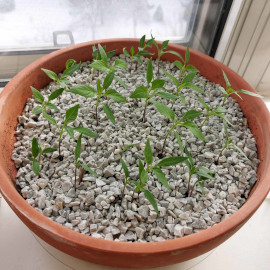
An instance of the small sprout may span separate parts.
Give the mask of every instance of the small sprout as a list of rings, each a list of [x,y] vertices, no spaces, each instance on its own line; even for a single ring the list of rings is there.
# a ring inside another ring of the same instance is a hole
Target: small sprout
[[[162,149],[161,151],[161,155],[162,155],[165,147],[166,141],[171,132],[177,127],[184,127],[188,129],[192,132],[194,136],[204,141],[206,140],[202,133],[198,127],[192,120],[193,120],[202,114],[201,112],[194,110],[190,110],[185,113],[183,117],[181,117],[177,122],[175,119],[175,112],[165,105],[156,101],[151,100],[151,101],[157,109],[159,112],[161,114],[172,121],[172,125],[171,127],[165,136]]]
[[[176,88],[176,97],[181,99],[182,103],[185,104],[186,102],[185,97],[179,93],[184,88],[189,88],[196,91],[197,92],[202,94],[203,92],[203,90],[193,83],[192,82],[195,77],[197,73],[197,71],[192,71],[192,72],[187,74],[182,80],[181,82],[175,77],[168,72],[163,69],[162,70],[166,77],[167,77],[175,84]],[[172,109],[176,100],[177,99],[174,99],[171,107]]]
[[[215,109],[211,110],[211,109],[204,101],[204,100],[197,95],[197,97],[200,102],[206,110],[207,112],[207,114],[205,118],[200,127],[201,128],[203,127],[208,118],[212,116],[216,116],[222,119],[228,123],[228,124],[232,126],[231,122],[230,122],[224,114],[225,113],[228,111],[223,107],[219,106],[218,105]]]
[[[28,159],[34,163],[32,164],[33,172],[37,175],[39,175],[40,169],[40,164],[41,156],[48,153],[51,153],[58,150],[55,148],[42,148],[42,145],[39,145],[38,142],[37,138],[34,137],[32,140],[32,157],[31,157]]]
[[[161,56],[167,53],[176,55],[177,56],[183,61],[184,61],[181,55],[178,53],[174,51],[171,50],[163,51],[166,50],[169,42],[169,40],[166,40],[162,42],[161,46],[160,48],[156,41],[154,37],[153,37],[151,33],[152,42],[156,47],[157,48],[158,56],[158,68],[157,72],[159,75],[159,65]]]
[[[185,61],[184,59],[183,64],[178,60],[174,61],[173,63],[180,71],[178,82],[179,81],[180,83],[184,72],[186,71],[190,71],[192,73],[197,73],[200,71],[192,65],[188,64],[190,58],[189,47],[186,48],[185,57]],[[181,57],[180,60],[183,60]]]
[[[31,89],[34,97],[37,102],[41,103],[41,106],[39,105],[34,108],[32,112],[37,115],[41,113],[42,113],[44,118],[46,118],[48,114],[47,113],[47,108],[59,111],[59,108],[55,105],[51,103],[51,101],[57,98],[63,93],[64,89],[65,88],[60,88],[52,92],[49,97],[46,103],[44,96],[38,91],[38,90],[31,86]]]
[[[65,67],[66,67],[60,78],[58,78],[58,75],[52,71],[47,69],[42,69],[47,75],[48,77],[57,82],[59,88],[64,88],[66,87],[66,83],[69,83],[68,79],[66,78],[80,68],[81,62],[80,62],[77,64],[75,60],[71,59],[70,59],[66,61]]]
[[[189,197],[192,196],[193,191],[196,185],[198,184],[201,188],[202,193],[204,196],[204,192],[203,181],[208,180],[214,180],[215,178],[215,173],[211,171],[207,168],[203,166],[197,166],[195,165],[191,155],[186,146],[183,150],[183,147],[180,135],[176,132],[175,133],[176,137],[179,145],[180,151],[182,155],[186,155],[187,159],[184,162],[188,168],[189,170],[188,186],[187,190],[187,194]],[[195,182],[191,189],[191,179],[193,175],[197,175],[198,179]]]
[[[141,160],[139,158],[139,181],[135,181],[130,179],[128,174],[126,174],[126,169],[123,168],[125,173],[126,181],[135,185],[134,193],[135,192],[143,191],[145,196],[152,205],[158,216],[159,214],[157,204],[155,199],[151,192],[145,188],[147,181],[152,174],[153,173],[161,184],[163,184],[170,192],[171,189],[167,180],[164,173],[162,172],[161,168],[164,167],[172,166],[185,161],[188,158],[180,156],[174,156],[163,159],[153,166],[154,159],[149,139],[148,139],[146,143],[144,151],[144,155],[146,163],[146,168]]]
[[[94,60],[93,63],[92,63],[88,66],[91,67],[102,72],[103,72],[108,75],[109,74],[117,70],[122,69],[120,70],[125,70],[127,66],[126,62],[120,59],[116,59],[111,65],[108,61],[108,57],[109,58],[107,54],[103,48],[99,43],[98,46],[100,57],[102,59],[98,60]],[[115,76],[115,78],[123,87],[127,89],[128,88],[127,86],[119,77]]]
[[[247,159],[248,159],[248,158],[245,153],[244,153],[242,149],[241,149],[236,145],[233,143],[231,139],[229,139],[229,135],[226,122],[224,121],[223,120],[224,125],[225,135],[225,144],[220,153],[219,154],[219,155],[216,162],[219,163],[219,161],[220,157],[225,149],[231,147],[235,148],[239,153]]]
[[[80,184],[86,171],[87,171],[96,177],[99,177],[99,175],[86,165],[80,162],[82,161],[79,160],[81,153],[81,143],[82,135],[86,133],[81,133],[77,141],[75,151],[75,161],[74,166],[75,164],[74,177],[74,186],[76,191],[76,188],[77,184]],[[77,182],[77,168],[80,167],[80,174]]]
[[[127,102],[126,98],[124,97],[114,89],[108,89],[112,83],[113,79],[115,78],[114,74],[113,70],[112,72],[108,73],[105,78],[102,86],[99,78],[97,84],[96,90],[89,86],[85,85],[75,87],[68,90],[66,91],[76,94],[80,95],[84,97],[96,97],[96,104],[95,109],[96,123],[97,127],[99,125],[98,116],[98,105],[100,104],[100,100],[104,97],[108,97],[119,103],[123,102]],[[116,123],[113,112],[112,111],[107,105],[103,104],[102,103],[103,110],[107,116],[110,121],[114,124]]]
[[[222,92],[224,95],[224,96],[221,107],[222,106],[225,104],[225,103],[228,97],[233,94],[237,95],[241,100],[243,98],[238,94],[241,93],[252,96],[260,98],[264,98],[262,96],[256,93],[241,89],[242,90],[235,90],[231,88],[231,85],[227,76],[223,70],[223,76],[225,81],[226,87],[226,89],[222,88],[224,87],[219,87],[219,88]]]
[[[165,80],[158,79],[154,79],[153,76],[153,72],[152,59],[148,61],[146,78],[147,78],[147,86],[140,86],[136,88],[134,92],[130,95],[130,98],[146,98],[145,103],[143,115],[143,122],[146,122],[146,109],[150,99],[154,96],[157,95],[165,97],[164,94],[169,94],[164,92],[159,92],[159,90],[165,90],[164,88]]]
[[[146,42],[145,43],[145,39],[146,35],[142,36],[140,40],[138,50],[136,54],[133,45],[130,49],[130,53],[125,49],[127,48],[123,48],[123,52],[125,56],[129,57],[131,60],[131,64],[134,60],[136,63],[135,70],[137,70],[137,67],[138,63],[141,64],[143,63],[140,57],[143,56],[150,55],[154,54],[146,50],[145,49],[152,46],[153,40],[151,39]]]

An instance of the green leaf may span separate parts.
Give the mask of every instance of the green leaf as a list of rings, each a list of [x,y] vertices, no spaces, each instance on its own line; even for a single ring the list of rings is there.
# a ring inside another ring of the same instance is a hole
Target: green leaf
[[[110,59],[111,58],[116,54],[117,50],[113,50],[106,53],[107,54],[107,58]]]
[[[99,136],[100,135],[96,133],[91,131],[90,129],[82,127],[75,127],[77,128],[73,128],[73,130],[78,132],[82,134],[90,137],[94,137],[95,138]]]
[[[97,92],[100,97],[102,94],[103,88],[101,86],[101,82],[99,78],[97,81]]]
[[[121,154],[122,154],[128,149],[138,144],[130,144],[128,145],[122,149]]]
[[[81,86],[77,86],[72,88],[66,91],[69,92],[88,98],[91,98],[96,96],[96,93],[92,87],[85,85],[79,85]]]
[[[194,166],[194,162],[190,153],[187,148],[186,146],[184,150],[184,151],[187,156],[192,167]]]
[[[115,65],[114,66],[115,68],[125,70],[127,67],[127,65],[125,61],[118,59],[115,60]]]
[[[164,85],[166,81],[161,79],[155,79],[152,83],[151,89],[154,90],[163,88]]]
[[[183,65],[179,60],[175,61],[173,63],[180,71],[182,69]]]
[[[41,106],[37,106],[31,111],[35,114],[40,114],[42,111],[43,110]]]
[[[126,89],[128,89],[128,87],[122,79],[117,76],[115,76],[115,80],[117,80],[120,85]]]
[[[219,90],[225,95],[227,95],[228,94],[226,90],[222,87],[220,85]]]
[[[75,64],[76,64],[76,61],[73,59],[68,59],[66,62],[65,66],[67,70],[69,68]]]
[[[227,112],[226,108],[225,108],[221,106],[217,106],[215,110],[213,111],[220,113],[226,113]]]
[[[161,69],[162,71],[165,75],[166,76],[173,81],[176,86],[180,85],[179,84],[178,80],[176,79],[178,78],[176,78],[165,70],[163,69]]]
[[[196,124],[191,121],[187,121],[181,124],[181,125],[187,128],[192,132],[194,136],[202,140],[202,141],[206,141],[206,140],[202,133]]]
[[[65,124],[75,121],[78,115],[79,105],[79,104],[76,105],[70,108],[66,111],[65,121],[64,122]]]
[[[210,108],[199,95],[196,95],[201,104],[203,105],[207,112],[211,111],[210,110]]]
[[[105,94],[105,95],[109,97],[115,101],[119,103],[123,102],[127,102],[127,99],[120,94],[115,90],[114,89],[110,89],[106,91]]]
[[[70,75],[80,68],[81,64],[81,63],[76,64],[76,61],[75,63],[71,65],[68,69],[64,70],[63,75],[61,76],[65,77]]]
[[[131,46],[130,52],[132,56],[134,55],[135,51],[133,46]]]
[[[212,174],[202,171],[200,171],[196,170],[195,173],[197,175],[205,178],[206,179],[214,179],[215,178]]]
[[[141,178],[141,174],[144,169],[144,166],[140,158],[139,160],[139,178]]]
[[[46,108],[47,107],[53,110],[60,111],[60,109],[55,105],[49,102],[46,104]]]
[[[154,55],[154,53],[152,53],[146,50],[141,50],[143,51],[139,51],[136,55],[136,56],[143,56],[150,55]],[[139,57],[137,58],[141,59]]]
[[[74,139],[75,141],[74,132],[74,131],[72,127],[66,126],[63,128],[66,130],[70,137]]]
[[[214,115],[222,119],[227,122],[230,126],[233,126],[233,124],[228,120],[226,116],[221,113],[216,112],[212,115]]]
[[[246,155],[242,150],[242,149],[239,148],[239,147],[232,143],[230,143],[230,147],[231,146],[234,148],[246,158],[248,159],[248,157]]]
[[[187,64],[189,61],[190,55],[189,51],[189,47],[186,47],[185,58],[184,65],[188,65]]]
[[[103,85],[103,89],[106,89],[111,85],[114,78],[114,72],[111,72],[107,74],[104,80]]]
[[[144,35],[143,35],[140,40],[139,42],[139,46],[142,47],[144,47],[144,44],[146,36]]]
[[[254,96],[255,97],[262,98],[264,97],[256,93],[249,91],[241,89],[242,90],[238,90],[237,93],[243,93],[247,95]]]
[[[185,83],[185,87],[188,88],[190,88],[198,92],[199,93],[203,94],[204,93],[202,89],[194,84],[190,82],[189,83]]]
[[[181,154],[183,155],[184,153],[182,141],[180,135],[176,132],[174,132],[177,139],[177,140]]]
[[[171,191],[171,189],[166,178],[164,174],[160,168],[153,168],[153,172],[159,181],[170,191]]]
[[[130,98],[147,98],[149,95],[146,87],[144,86],[140,86],[136,88],[134,92],[130,95]]]
[[[140,179],[143,185],[145,185],[148,179],[148,175],[144,168],[143,169],[140,175]]]
[[[110,71],[109,70],[107,63],[102,60],[95,60],[94,62],[89,65],[89,67],[91,67],[95,69],[99,70],[106,73]]]
[[[107,62],[107,55],[105,51],[101,45],[99,44],[98,43],[98,47],[101,58],[102,61]]]
[[[50,153],[57,151],[57,148],[46,148],[43,150],[43,154]]]
[[[129,172],[126,164],[123,159],[120,159],[121,164],[126,178],[130,177],[129,176]]]
[[[41,68],[41,70],[45,72],[47,76],[53,80],[58,81],[59,79],[56,73],[54,73],[54,72],[47,69],[45,69]]]
[[[35,159],[38,155],[39,153],[39,146],[37,138],[34,137],[32,140],[32,154]]]
[[[162,53],[165,54],[167,53],[172,54],[177,56],[183,61],[184,61],[182,57],[182,56],[178,53],[174,51],[168,50]]]
[[[146,162],[149,165],[151,165],[153,161],[153,157],[152,150],[151,148],[149,139],[148,138],[145,146],[144,153],[144,154]]]
[[[231,87],[231,85],[229,81],[227,76],[223,70],[222,73],[223,71],[223,75],[226,85],[226,89]]]
[[[75,160],[77,161],[80,156],[81,152],[81,143],[82,135],[81,133],[77,141],[75,151]]]
[[[32,87],[30,87],[33,93],[34,98],[39,102],[42,103],[44,102],[44,97],[43,96],[38,90],[31,86]]]
[[[162,42],[161,50],[163,50],[167,48],[169,41],[170,40],[166,40]]]
[[[103,104],[102,107],[103,105],[103,109],[109,120],[115,125],[116,123],[115,118],[112,111],[111,110],[107,105]]]
[[[186,160],[187,158],[188,157],[177,156],[173,156],[171,157],[165,158],[160,161],[155,167],[157,166],[161,167],[172,166],[182,162]]]
[[[200,181],[198,183],[201,189],[202,195],[204,196],[205,195],[203,183]]]
[[[188,74],[183,78],[182,83],[183,84],[184,84],[192,82],[192,81],[195,77],[196,76],[196,72],[193,72]]]
[[[137,54],[135,57],[134,55],[134,60],[139,63],[142,64],[143,64],[143,62],[139,56]]]
[[[159,216],[159,212],[158,209],[157,204],[154,197],[150,191],[144,189],[143,191],[145,196],[149,202],[150,202],[158,216]]]
[[[198,73],[199,71],[197,68],[192,65],[187,65],[186,68],[186,70]]]
[[[188,111],[187,111],[181,119],[181,121],[184,120],[193,120],[202,114],[202,113],[196,110],[190,110]]]
[[[126,57],[130,57],[130,55],[126,49],[127,48],[123,48],[123,53]]]
[[[54,100],[55,99],[61,95],[63,93],[64,89],[65,88],[60,88],[51,93],[48,99],[48,101]]]
[[[185,97],[179,94],[178,95],[178,96],[181,101],[184,105],[186,104],[186,100]]]
[[[92,47],[92,55],[93,59],[96,59],[98,55],[98,50],[95,46],[94,44]]]
[[[33,167],[32,165],[33,171],[36,175],[39,175],[40,170],[40,166],[38,161],[35,159],[33,161]]]
[[[145,45],[147,46],[145,47],[151,47],[153,43],[153,39],[149,39],[149,41],[148,39]]]
[[[149,59],[147,67],[147,81],[148,85],[149,85],[153,77],[153,68],[152,63],[152,59],[153,58]]]
[[[94,171],[86,165],[84,164],[80,164],[81,167],[96,177],[99,177],[99,175]]]
[[[162,98],[175,100],[179,98],[179,96],[174,95],[167,92],[159,92],[155,94],[159,96]]]
[[[163,104],[159,102],[152,100],[150,101],[152,102],[159,112],[161,114],[166,117],[170,119],[174,122],[175,116],[175,115],[174,111],[170,109],[170,108]]]
[[[54,118],[49,115],[44,111],[43,112],[43,116],[50,124],[51,122],[51,124],[56,126],[57,124]]]

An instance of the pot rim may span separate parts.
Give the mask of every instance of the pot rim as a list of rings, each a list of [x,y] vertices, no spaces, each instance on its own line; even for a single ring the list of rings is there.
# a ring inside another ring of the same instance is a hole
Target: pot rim
[[[250,218],[266,197],[270,188],[270,176],[270,166],[268,166],[263,178],[258,180],[258,185],[246,202],[238,211],[225,220],[212,227],[196,233],[180,238],[173,239],[160,242],[148,242],[144,243],[132,242],[117,242],[103,239],[99,239],[73,231],[51,220],[40,213],[24,200],[15,188],[13,183],[1,164],[0,165],[0,189],[5,199],[17,215],[23,217],[23,221],[27,220],[38,228],[40,228],[65,244],[79,246],[112,253],[145,254],[145,255],[154,253],[173,252],[181,253],[181,249],[188,249],[193,247],[213,240],[221,236],[224,236],[236,227],[240,228],[244,222]],[[0,113],[7,97],[12,90],[14,90],[21,80],[34,69],[39,68],[59,55],[66,54],[73,50],[78,50],[83,47],[88,47],[98,43],[102,44],[111,43],[137,43],[139,39],[131,39],[126,38],[122,39],[107,39],[81,43],[56,51],[42,57],[28,66],[16,75],[6,86],[0,95]],[[255,90],[244,81],[241,77],[226,66],[216,60],[190,48],[190,53],[193,57],[197,57],[217,63],[224,71],[234,75],[247,86],[248,90],[255,92]],[[256,100],[256,103],[264,109],[266,115],[268,113],[267,123],[265,123],[266,132],[270,133],[270,122],[269,113],[267,108],[262,100]],[[168,48],[174,50],[180,47],[185,48],[182,46],[173,44],[169,44]]]

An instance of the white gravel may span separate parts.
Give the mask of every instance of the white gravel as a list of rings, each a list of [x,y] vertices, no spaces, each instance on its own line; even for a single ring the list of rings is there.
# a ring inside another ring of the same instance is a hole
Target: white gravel
[[[171,193],[153,177],[148,178],[147,187],[153,194],[157,201],[160,213],[159,218],[143,193],[133,195],[132,186],[127,186],[123,200],[119,200],[123,187],[124,174],[120,164],[120,152],[127,144],[138,143],[124,153],[123,158],[129,167],[133,180],[138,176],[138,158],[144,160],[143,151],[147,138],[150,139],[155,161],[160,160],[157,156],[162,146],[163,139],[170,125],[165,117],[161,116],[151,104],[147,108],[147,122],[143,123],[141,119],[143,111],[144,100],[135,100],[129,99],[128,103],[116,103],[112,100],[102,100],[113,109],[116,120],[115,127],[108,119],[100,108],[100,125],[96,127],[93,115],[95,100],[65,92],[53,103],[61,108],[60,112],[52,112],[53,116],[59,124],[64,118],[65,111],[76,104],[80,104],[78,119],[70,126],[84,126],[100,134],[98,139],[83,137],[81,160],[102,176],[98,179],[86,173],[80,186],[74,189],[74,156],[75,142],[65,133],[63,137],[62,148],[63,161],[59,161],[57,152],[41,157],[41,171],[39,177],[32,172],[32,166],[28,158],[31,154],[31,140],[35,135],[44,146],[57,147],[58,132],[55,127],[50,125],[43,117],[32,114],[32,110],[37,104],[33,98],[28,99],[22,116],[18,117],[17,140],[12,158],[18,170],[17,184],[21,189],[22,196],[38,211],[54,221],[78,232],[98,238],[119,241],[161,241],[185,236],[208,228],[222,221],[238,210],[245,202],[252,187],[256,181],[256,172],[258,161],[256,151],[256,142],[249,129],[238,104],[230,97],[226,103],[227,117],[235,126],[228,128],[231,140],[245,152],[249,160],[242,157],[238,152],[231,148],[224,151],[220,158],[220,164],[216,166],[214,162],[224,144],[224,129],[221,119],[212,116],[201,130],[208,141],[206,143],[196,138],[185,128],[178,129],[183,141],[187,146],[197,165],[205,166],[216,173],[216,179],[204,182],[206,196],[202,195],[199,187],[195,189],[192,197],[186,197],[188,174],[188,168],[183,164],[163,169],[172,190]],[[126,59],[128,63],[127,71],[117,71],[116,75],[122,78],[129,87],[128,91],[114,81],[112,87],[128,98],[138,85],[146,84],[145,65],[130,73],[130,61]],[[195,84],[203,89],[205,93],[202,97],[207,104],[213,108],[221,104],[222,94],[216,85],[199,75],[194,80]],[[188,104],[184,105],[178,100],[173,108],[178,119],[188,110],[195,109],[205,112],[197,99],[194,90],[184,88],[182,92]],[[92,78],[89,62],[85,62],[69,79],[72,87],[78,84],[85,84],[95,87],[97,77]],[[176,139],[172,133],[168,138],[164,154],[168,156],[181,154]],[[172,74],[180,74],[171,63],[161,61],[161,66]],[[57,85],[53,82],[40,91],[47,97],[52,91],[57,89]],[[156,97],[155,99],[165,104],[170,104],[170,101]],[[164,87],[168,89],[175,89],[169,80]],[[198,125],[203,121],[204,115],[194,120]],[[99,73],[99,78],[103,81],[104,75]],[[154,74],[156,79],[156,68]]]

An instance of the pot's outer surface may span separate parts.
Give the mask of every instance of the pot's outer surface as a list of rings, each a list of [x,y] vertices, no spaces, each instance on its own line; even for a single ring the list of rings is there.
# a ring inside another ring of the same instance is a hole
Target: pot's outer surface
[[[24,69],[10,81],[0,95],[0,189],[5,199],[20,219],[36,234],[45,241],[58,249],[75,257],[98,264],[117,267],[145,268],[163,266],[177,263],[194,258],[218,246],[232,235],[247,221],[260,205],[268,194],[270,186],[270,168],[269,164],[270,154],[270,119],[268,110],[261,99],[245,95],[242,100],[237,98],[254,136],[257,140],[258,154],[261,161],[257,175],[259,180],[253,189],[249,198],[242,208],[226,220],[206,230],[181,238],[161,242],[137,243],[117,242],[95,238],[78,233],[52,221],[38,212],[23,199],[14,186],[15,177],[17,172],[11,157],[15,141],[15,131],[17,123],[17,118],[22,112],[27,99],[32,95],[30,85],[40,90],[51,81],[40,68],[46,68],[58,73],[64,70],[66,60],[71,59],[78,61],[90,60],[92,53],[92,44],[106,45],[108,51],[116,49],[119,54],[125,46],[129,50],[131,46],[138,47],[139,39],[114,39],[83,43],[54,52],[39,59]],[[233,89],[244,89],[255,92],[253,88],[237,74],[221,63],[208,56],[190,49],[190,63],[200,70],[201,74],[211,81],[220,84],[225,87],[222,70],[227,74]],[[168,49],[177,51],[184,57],[185,47],[169,44]],[[178,60],[176,56],[166,53],[161,60],[173,61]],[[152,52],[156,52],[156,48],[152,48]]]

